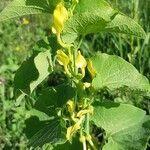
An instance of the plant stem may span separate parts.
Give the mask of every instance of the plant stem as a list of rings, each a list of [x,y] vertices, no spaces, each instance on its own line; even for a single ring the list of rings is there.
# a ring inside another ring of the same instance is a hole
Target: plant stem
[[[90,117],[88,112],[85,117],[86,117],[85,120],[85,131],[88,136],[90,133],[90,126],[89,121]]]
[[[86,117],[85,120],[85,131],[88,137],[89,136],[89,138],[87,138],[87,140],[90,145],[93,149],[94,150],[96,150],[96,148],[91,138],[90,133],[90,115],[88,112],[85,117]]]
[[[78,45],[76,49],[78,50],[80,47],[82,43],[85,36],[86,35],[83,35],[80,40]]]
[[[72,45],[65,44],[62,40],[60,34],[57,34],[57,38],[58,42],[63,48],[70,49],[70,48]]]
[[[86,141],[84,141],[83,144],[83,150],[87,150],[86,143]]]
[[[93,149],[93,150],[97,150],[97,149],[91,140],[89,141],[88,141],[90,145]]]
[[[121,35],[119,33],[119,49],[120,55],[123,59],[123,51],[122,44]]]
[[[83,36],[82,36],[79,42],[79,43],[75,49],[74,47],[73,54],[73,67],[72,65],[74,73],[76,76],[78,73],[78,69],[76,67],[76,58],[78,50],[79,49],[81,44],[83,40]],[[75,106],[77,106],[77,91],[74,98]]]
[[[50,54],[49,64],[51,68],[52,73],[54,71],[52,58],[51,52]]]

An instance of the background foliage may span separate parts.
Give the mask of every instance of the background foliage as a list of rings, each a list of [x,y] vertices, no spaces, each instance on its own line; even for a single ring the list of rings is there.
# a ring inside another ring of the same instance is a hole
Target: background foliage
[[[13,88],[12,81],[13,83],[14,74],[19,66],[27,56],[30,56],[32,48],[34,45],[34,43],[41,39],[50,34],[50,16],[48,21],[47,17],[37,15],[35,16],[25,17],[5,22],[0,24],[0,149],[7,149],[5,150],[14,149],[26,149],[26,143],[27,141],[25,135],[23,134],[24,128],[24,124],[25,118],[27,118],[29,114],[25,111],[25,107],[31,107],[23,103],[18,108],[14,104]],[[149,12],[150,6],[150,0],[125,0],[110,0],[114,7],[119,8],[123,12],[129,16],[135,19],[138,23],[142,25],[147,34],[146,38],[143,40],[130,36],[106,33],[96,34],[91,34],[87,36],[82,45],[82,50],[88,50],[91,54],[95,51],[101,51],[110,54],[115,54],[125,59],[133,64],[139,71],[150,79],[150,58],[150,47],[149,43],[150,33],[150,16]],[[146,96],[142,104],[137,102],[141,97],[134,94],[134,99],[136,99],[136,105],[147,111],[148,115],[150,112],[150,104],[149,100]],[[5,7],[9,0],[0,0],[0,11]],[[109,95],[106,91],[106,93],[102,98],[109,97]],[[127,95],[129,100],[133,95]],[[115,100],[119,102],[119,97]],[[32,93],[36,97],[36,93]],[[30,97],[26,100],[30,101]],[[86,51],[83,52],[87,55]]]

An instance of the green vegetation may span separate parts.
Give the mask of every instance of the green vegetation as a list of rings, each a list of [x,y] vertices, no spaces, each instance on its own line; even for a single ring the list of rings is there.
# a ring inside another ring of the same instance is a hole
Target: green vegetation
[[[149,13],[150,7],[150,1],[146,0],[107,0],[111,4],[111,8],[105,0],[78,0],[64,0],[63,5],[59,3],[62,0],[36,0],[1,0],[0,3],[0,100],[0,149],[11,150],[23,150],[28,148],[49,150],[50,149],[58,149],[65,150],[80,149],[125,150],[144,150],[149,148],[150,126],[150,87],[149,83],[150,75],[150,17]],[[60,22],[59,18],[63,19]]]

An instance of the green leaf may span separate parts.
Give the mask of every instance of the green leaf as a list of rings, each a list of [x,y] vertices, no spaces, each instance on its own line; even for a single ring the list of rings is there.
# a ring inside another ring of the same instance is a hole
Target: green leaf
[[[128,104],[111,103],[106,102],[108,103],[95,103],[94,106],[94,115],[93,115],[91,120],[95,122],[94,123],[99,127],[102,127],[107,132],[108,136],[112,135],[118,132],[126,129],[136,124],[141,121],[144,117],[146,113],[142,110],[133,106]]]
[[[56,35],[50,35],[48,38],[49,44],[51,47],[51,53],[52,57],[55,57],[56,53],[58,49],[61,49],[61,47],[57,40],[57,39]],[[54,43],[56,44],[53,44]]]
[[[43,91],[41,95],[36,102],[34,108],[35,108],[49,115],[50,116],[54,115],[56,107],[57,108],[61,108],[65,105],[68,100],[74,97],[75,93],[75,89],[68,85],[61,84],[63,85],[60,85],[55,88],[51,88],[44,90]]]
[[[7,8],[4,8],[0,14],[0,21],[4,21],[10,19],[22,16],[32,14],[51,13],[52,13],[56,5],[59,1],[59,0],[54,1],[52,0],[47,1],[49,0],[14,0],[8,4],[9,5],[5,7]]]
[[[38,117],[39,121],[44,121],[49,120],[53,117],[49,118],[51,117],[49,116],[45,113],[32,108],[31,110],[27,111],[26,110],[26,115],[29,117]]]
[[[15,76],[14,81],[15,93],[18,98],[19,101],[23,98],[25,94],[30,94],[51,72],[50,67],[50,52],[48,49],[47,51],[38,53],[39,54],[35,54],[26,61],[24,62],[23,63],[16,73]]]
[[[108,138],[108,142],[103,148],[103,150],[134,150],[146,150],[147,145],[150,133],[150,127],[149,129],[145,127],[145,123],[146,124],[149,122],[150,122],[150,118],[149,121],[142,122],[138,123],[138,124],[131,127],[123,131],[119,132],[116,134],[112,135],[112,137]]]
[[[111,8],[109,4],[106,2],[102,0],[103,1],[93,0],[96,2],[95,3],[90,0],[90,1],[81,0],[81,2],[79,2],[79,7],[78,5],[77,10],[79,10],[79,14],[77,11],[76,14],[74,16],[70,17],[70,19],[66,21],[62,35],[62,38],[64,42],[69,43],[73,43],[79,36],[83,36],[90,33],[105,32],[112,32],[128,34],[137,36],[143,38],[145,38],[146,35],[144,31],[140,26],[138,23],[137,23],[132,19],[126,16]],[[84,6],[80,6],[84,4],[86,5]]]
[[[111,7],[109,3],[104,0],[80,0],[75,9],[75,13],[84,13],[82,12],[92,11],[96,9],[96,10],[103,11],[105,10],[107,12],[106,14],[112,13],[113,9]]]
[[[47,143],[51,144],[65,142],[65,137],[66,129],[62,126],[64,126],[64,122],[63,124],[62,120],[56,118],[50,121],[39,121],[37,117],[32,117],[27,120],[26,121],[26,127],[25,131],[27,136],[30,140],[29,141],[29,146],[36,147],[40,147]]]
[[[131,105],[126,104],[108,103],[95,103],[94,106],[94,114],[91,119],[94,123],[95,125],[104,129],[106,133],[106,137],[108,141],[109,142],[104,145],[103,150],[144,150],[146,146],[150,133],[150,118],[149,116],[145,116],[146,113],[142,110]]]
[[[105,54],[106,53],[99,53],[91,59],[92,63],[93,66],[96,72],[96,77],[93,79],[92,84],[95,89],[98,90],[103,88],[106,87],[112,90],[115,89],[126,86],[133,89],[136,89],[150,91],[150,85],[148,79],[139,73],[134,66],[133,66],[129,63],[123,59],[117,56]]]

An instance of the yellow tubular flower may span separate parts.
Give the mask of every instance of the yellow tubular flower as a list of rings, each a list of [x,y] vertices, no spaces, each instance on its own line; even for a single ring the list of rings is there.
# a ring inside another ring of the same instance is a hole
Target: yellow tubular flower
[[[80,126],[84,118],[85,117],[81,117],[78,122],[77,122],[73,125],[67,128],[67,132],[66,136],[67,140],[71,141],[69,140],[71,140],[73,135],[82,127]]]
[[[92,106],[91,107],[90,105],[88,109],[82,110],[77,113],[77,117],[81,118],[83,116],[88,113],[93,114],[93,110],[94,111]]]
[[[76,60],[76,67],[79,68],[85,68],[87,64],[87,63],[84,57],[82,56],[80,51],[78,51],[78,54]]]
[[[64,25],[65,22],[68,18],[68,12],[66,8],[64,6],[62,2],[58,4],[55,9],[53,15],[53,23],[52,32],[56,34],[60,34],[62,32]]]
[[[57,61],[58,61],[60,65],[67,66],[69,64],[70,60],[68,56],[61,50],[57,50],[57,56],[56,54]]]
[[[85,75],[85,69],[87,65],[86,59],[82,56],[80,51],[78,51],[78,54],[76,60],[76,67],[79,69],[81,69],[82,75],[83,78]]]
[[[73,100],[69,100],[67,103],[67,107],[69,112],[72,113],[74,112],[75,106],[74,101]]]
[[[28,25],[30,22],[27,18],[23,18],[22,23],[24,25]]]
[[[96,75],[96,71],[93,66],[92,63],[91,59],[90,61],[89,59],[87,67],[89,72],[90,72],[90,73],[93,79]]]

